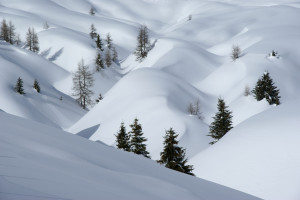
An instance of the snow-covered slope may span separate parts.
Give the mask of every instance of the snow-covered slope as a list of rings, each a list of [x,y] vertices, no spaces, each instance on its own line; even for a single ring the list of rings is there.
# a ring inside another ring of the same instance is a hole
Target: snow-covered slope
[[[31,121],[22,119],[5,113],[0,111],[0,124],[1,128],[0,137],[0,199],[21,200],[69,199],[77,200],[88,199],[150,199],[204,199],[245,199],[253,200],[258,198],[216,184],[187,175],[169,170],[160,166],[155,162],[149,159],[129,153],[124,152],[102,144],[93,142],[77,136]]]
[[[41,75],[42,86],[55,97],[62,92],[70,96],[72,85],[70,73],[76,69],[78,61],[83,58],[94,70],[95,44],[89,37],[89,27],[93,22],[103,39],[106,33],[110,32],[119,53],[121,65],[95,74],[96,83],[94,88],[96,98],[100,92],[104,95],[104,99],[68,130],[94,140],[100,140],[109,145],[114,145],[116,132],[122,120],[129,127],[135,117],[139,118],[148,141],[147,146],[153,159],[157,159],[162,148],[162,138],[166,129],[172,127],[180,134],[180,145],[186,148],[189,159],[194,166],[197,176],[267,199],[299,199],[298,187],[300,151],[293,142],[285,140],[291,138],[298,143],[299,139],[294,132],[298,127],[293,119],[298,119],[298,106],[295,102],[299,101],[300,70],[299,66],[300,26],[297,20],[300,16],[300,2],[296,0],[254,0],[250,1],[240,0],[188,0],[165,1],[115,0],[25,0],[1,0],[0,9],[1,16],[13,22],[23,38],[28,27],[34,26],[39,34],[42,58],[17,48],[1,46],[1,68],[5,68],[3,75],[11,74],[1,87],[4,93],[9,95],[0,101],[3,110],[41,122],[65,128],[69,126],[83,115],[83,111],[76,108],[70,98],[64,96],[68,101],[63,106],[62,116],[57,123],[55,115],[45,108],[45,116],[36,108],[23,105],[24,98],[11,92],[15,80],[24,71],[10,71],[4,67],[6,62],[13,62],[13,55],[27,64],[32,59],[36,65],[49,66],[49,71],[37,72],[27,67],[28,75],[24,75],[29,92],[36,74],[53,74],[53,78]],[[208,127],[216,110],[217,98],[222,96],[233,113],[234,129],[219,143],[209,147]],[[278,107],[270,106],[264,101],[258,102],[252,97],[243,95],[246,86],[253,88],[257,80],[265,70],[269,71],[280,92],[282,105]],[[141,63],[136,62],[133,54],[138,27],[143,24],[148,25],[153,46],[147,58]],[[203,119],[188,114],[187,107],[190,103],[194,103],[199,99]],[[230,58],[232,45],[239,45],[242,51],[242,57],[234,62]],[[33,97],[36,101],[48,107],[52,95],[47,95],[47,102]],[[267,56],[273,50],[278,51],[279,58]],[[92,6],[96,12],[95,17],[87,14]],[[51,28],[46,30],[41,27],[47,21]],[[276,136],[273,144],[265,144],[270,142],[272,133]],[[290,127],[289,136],[280,132],[285,132],[285,127]],[[243,161],[239,162],[231,159],[231,155]],[[21,53],[12,53],[8,59],[8,50]],[[47,61],[55,62],[59,68]],[[24,68],[24,64],[18,64],[19,68]],[[281,121],[282,116],[290,120]],[[29,60],[22,60],[22,54]],[[37,95],[33,90],[28,94]],[[50,115],[50,119],[42,119]],[[276,149],[281,145],[284,149]],[[66,121],[69,116],[72,120]]]

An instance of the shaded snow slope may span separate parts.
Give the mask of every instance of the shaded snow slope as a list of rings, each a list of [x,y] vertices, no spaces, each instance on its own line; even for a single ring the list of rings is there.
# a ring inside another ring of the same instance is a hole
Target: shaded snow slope
[[[172,198],[189,199],[243,199],[253,200],[257,198],[213,183],[167,169],[148,159],[129,153],[118,150],[99,143],[95,143],[80,137],[72,135],[38,123],[23,119],[1,112],[0,115],[0,125],[2,129],[0,133],[1,140],[0,141],[0,199],[22,200],[70,199],[77,200],[87,199],[91,200],[96,199],[168,199]]]
[[[85,113],[72,98],[57,90],[53,85],[69,76],[69,72],[68,72],[53,64],[41,57],[29,51],[17,48],[2,42],[0,44],[0,70],[1,68],[0,90],[1,94],[4,94],[0,100],[0,108],[6,112],[53,126],[58,127],[67,128],[74,123]],[[21,77],[24,83],[25,95],[21,95],[15,92],[14,89],[18,77]],[[39,83],[42,92],[38,93],[33,87],[33,85],[35,78]],[[63,100],[59,100],[61,96]]]

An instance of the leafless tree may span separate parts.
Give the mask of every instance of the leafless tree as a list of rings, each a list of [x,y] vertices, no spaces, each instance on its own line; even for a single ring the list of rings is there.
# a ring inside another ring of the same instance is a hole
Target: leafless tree
[[[137,39],[137,46],[135,51],[136,59],[136,60],[141,62],[145,57],[147,57],[149,50],[150,52],[151,46],[149,36],[149,32],[147,26],[144,25],[140,27],[139,32]]]
[[[233,45],[232,48],[232,52],[231,57],[233,61],[234,61],[239,58],[241,57],[241,50],[239,46],[237,45]]]

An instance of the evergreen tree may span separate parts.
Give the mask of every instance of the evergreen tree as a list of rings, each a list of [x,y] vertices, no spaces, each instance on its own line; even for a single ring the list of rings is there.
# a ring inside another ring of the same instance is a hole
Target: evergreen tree
[[[93,74],[89,71],[89,67],[88,66],[84,64],[84,60],[82,58],[81,62],[79,62],[77,70],[73,75],[73,89],[74,93],[72,95],[77,98],[76,99],[83,109],[86,109],[87,106],[92,104],[91,95],[92,97],[93,92],[91,89],[93,86],[94,81],[93,76]]]
[[[90,36],[93,40],[94,39],[97,37],[96,29],[93,23],[90,28]]]
[[[16,92],[22,95],[26,94],[25,93],[23,87],[23,81],[20,76],[17,80],[16,84],[14,89],[15,89]]]
[[[96,99],[96,103],[98,103],[102,100],[103,100],[102,94],[100,93],[98,98]]]
[[[104,51],[103,46],[103,44],[99,34],[97,34],[96,44],[97,48],[98,49],[102,51]]]
[[[93,7],[92,6],[89,12],[90,15],[94,16],[95,15],[95,11]]]
[[[15,36],[16,38],[15,27],[10,20],[8,28],[8,41],[10,44],[14,44],[16,39]]]
[[[151,44],[150,43],[148,30],[147,26],[141,26],[139,30],[139,33],[137,39],[137,46],[135,52],[137,62],[138,61],[142,61],[146,56],[147,58],[148,52],[149,52],[151,48]]]
[[[104,66],[102,58],[100,53],[97,53],[96,62],[95,60],[96,67],[96,71],[101,71],[99,70],[104,69]]]
[[[207,136],[210,136],[215,140],[209,144],[213,144],[215,143],[221,138],[230,130],[233,128],[232,125],[232,112],[227,109],[229,107],[225,105],[225,101],[223,99],[219,98],[218,101],[218,111],[215,116],[214,118],[213,116],[214,121],[211,124],[209,128],[210,130],[210,134]]]
[[[9,27],[5,19],[3,19],[1,24],[0,39],[5,40],[3,41],[9,42]]]
[[[105,63],[107,67],[110,67],[112,65],[112,61],[111,54],[109,49],[107,49],[105,56]]]
[[[161,157],[161,159],[157,161],[158,163],[163,164],[168,168],[184,173],[191,175],[195,175],[192,173],[193,167],[193,166],[185,164],[187,163],[187,159],[185,157],[185,149],[182,149],[184,148],[178,146],[178,142],[177,140],[178,134],[176,134],[174,130],[171,128],[170,130],[166,131],[166,135],[164,137],[164,147],[163,152],[160,153]]]
[[[113,62],[118,63],[118,54],[115,47],[113,45],[112,50],[113,51],[112,60]]]
[[[105,40],[107,44],[107,47],[110,51],[112,49],[113,43],[112,44],[113,41],[111,37],[110,33],[107,33],[106,38],[106,40]]]
[[[123,149],[124,151],[128,151],[129,153],[130,149],[130,134],[129,136],[126,132],[126,127],[124,126],[124,122],[122,122],[120,128],[120,129],[117,134],[116,136],[115,134],[116,138],[117,148],[119,149]]]
[[[147,158],[150,158],[149,152],[146,149],[146,144],[143,143],[147,141],[148,140],[144,137],[143,136],[142,128],[141,124],[138,123],[138,119],[136,118],[135,117],[134,123],[130,125],[131,129],[132,129],[130,133],[131,135],[131,142],[130,140],[131,148],[131,152],[136,153],[134,154],[142,155]]]
[[[39,94],[40,92],[40,87],[38,81],[35,79],[34,82],[33,87]]]
[[[268,102],[270,105],[277,104],[275,105],[280,105],[280,100],[279,91],[276,86],[275,86],[273,81],[269,74],[269,72],[265,72],[261,78],[259,79],[258,80],[255,87],[252,91],[252,92],[254,96],[257,101],[260,101],[265,98]]]

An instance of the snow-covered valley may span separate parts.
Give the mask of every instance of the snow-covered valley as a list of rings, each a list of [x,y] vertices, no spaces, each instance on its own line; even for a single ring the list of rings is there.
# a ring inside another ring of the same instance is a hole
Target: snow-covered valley
[[[0,20],[12,21],[24,43],[28,27],[35,27],[39,40],[40,53],[34,53],[25,48],[23,43],[19,46],[0,41],[0,107],[1,111],[0,150],[0,199],[171,199],[256,199],[300,199],[300,173],[300,116],[299,112],[300,54],[300,1],[290,0],[241,1],[237,0],[127,0],[0,0]],[[189,164],[193,165],[196,178],[169,170],[155,163],[160,158],[165,132],[172,127],[179,135],[179,144],[186,149]],[[129,131],[130,125],[136,117],[141,122],[151,160],[116,149],[116,135],[122,121]],[[95,79],[92,99],[93,103],[101,92],[104,98],[97,104],[93,104],[84,111],[72,96],[72,77],[81,59],[89,66]],[[92,23],[104,41],[106,34],[110,32],[120,62],[97,72],[95,66],[96,44],[89,34]],[[220,97],[224,99],[233,116],[233,128],[217,143],[210,145],[209,127],[217,110],[217,104]],[[245,96],[245,88],[253,89],[257,81],[265,71],[269,72],[280,92],[281,104],[277,106],[268,104],[266,100],[258,101],[251,95]],[[140,25],[148,26],[152,48],[142,62],[136,61],[135,50]],[[18,77],[23,77],[25,95],[18,94],[13,90]],[[189,113],[188,106],[200,102],[200,117]],[[241,56],[233,62],[231,54],[233,44],[241,48]],[[41,92],[37,93],[32,87],[35,78],[40,83]],[[92,7],[96,15],[88,14]],[[273,50],[277,56],[270,55]]]

